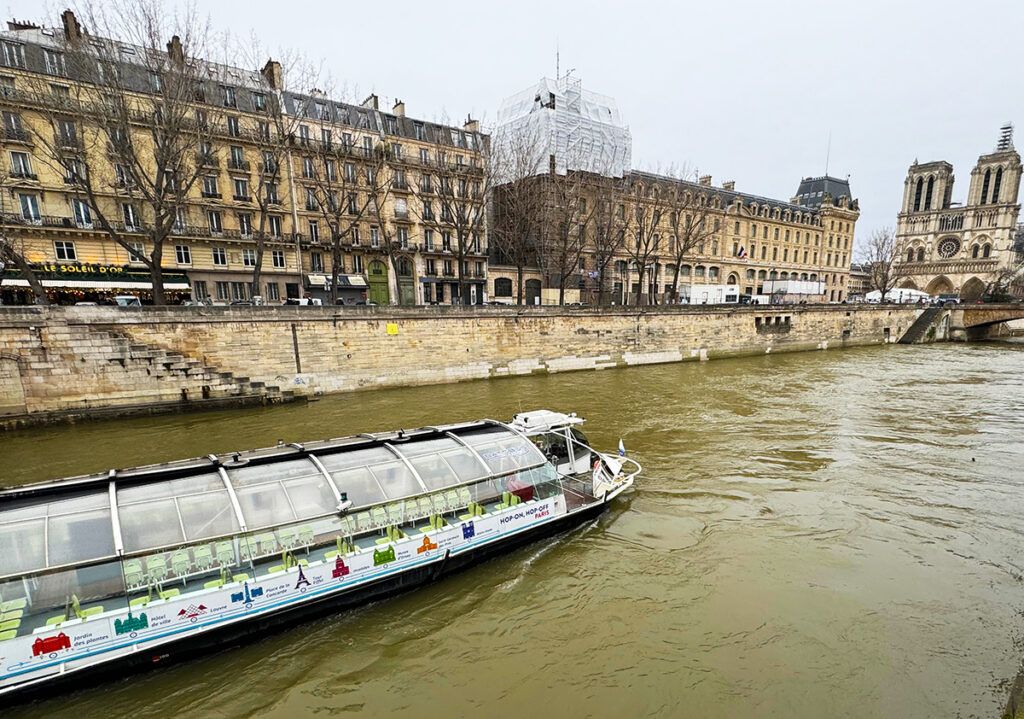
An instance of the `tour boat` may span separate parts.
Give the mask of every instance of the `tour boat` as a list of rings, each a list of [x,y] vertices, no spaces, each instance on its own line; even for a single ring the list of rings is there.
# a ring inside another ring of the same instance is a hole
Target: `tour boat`
[[[605,454],[590,448],[577,415],[542,410],[517,414],[509,424],[491,420],[296,444],[119,470],[0,491],[0,704],[22,697],[47,695],[67,686],[188,657],[307,618],[392,595],[593,518],[633,483],[641,468],[623,452]]]

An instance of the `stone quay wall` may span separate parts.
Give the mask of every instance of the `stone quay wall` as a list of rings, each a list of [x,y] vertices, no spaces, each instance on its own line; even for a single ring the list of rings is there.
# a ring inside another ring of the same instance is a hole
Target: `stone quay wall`
[[[63,307],[0,307],[0,415],[8,418],[80,416],[105,408],[177,406],[201,400],[253,394],[275,398],[539,373],[606,368],[790,351],[821,350],[898,341],[922,311],[913,307],[854,305],[803,306],[606,308],[428,307],[176,307],[154,308]]]

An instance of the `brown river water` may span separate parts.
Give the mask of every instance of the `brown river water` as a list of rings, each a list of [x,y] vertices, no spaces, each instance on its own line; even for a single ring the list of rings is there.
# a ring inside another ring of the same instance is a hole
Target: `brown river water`
[[[545,407],[582,414],[594,445],[612,450],[620,438],[645,470],[635,489],[595,522],[397,598],[308,623],[241,648],[17,709],[0,707],[3,719],[19,717],[191,717],[288,719],[307,716],[523,717],[998,717],[1024,649],[1024,345],[980,344],[870,348],[521,378],[333,396],[306,405],[91,423],[0,435],[0,483],[8,485],[103,469],[292,441],[488,417],[506,419],[521,409]]]

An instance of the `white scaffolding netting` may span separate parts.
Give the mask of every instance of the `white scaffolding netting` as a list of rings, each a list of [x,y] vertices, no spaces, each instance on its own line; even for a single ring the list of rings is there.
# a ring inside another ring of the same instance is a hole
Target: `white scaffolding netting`
[[[628,128],[622,121],[616,102],[612,98],[582,89],[581,79],[567,76],[557,80],[543,78],[539,83],[508,98],[502,104],[498,113],[498,137],[508,139],[528,137],[544,160],[539,169],[542,173],[548,169],[547,158],[554,155],[557,173],[563,174],[569,170],[583,170],[609,176],[622,176],[631,169],[631,136]]]

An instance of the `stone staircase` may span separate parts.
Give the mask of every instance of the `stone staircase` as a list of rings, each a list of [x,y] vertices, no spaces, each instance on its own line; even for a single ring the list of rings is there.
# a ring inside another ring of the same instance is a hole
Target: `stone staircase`
[[[924,310],[898,341],[901,344],[914,344],[920,342],[924,339],[926,334],[943,312],[944,308],[940,306],[930,306]]]
[[[182,354],[138,341],[112,330],[92,325],[71,325],[69,326],[71,343],[80,362],[92,363],[101,376],[95,393],[102,395],[108,404],[145,404],[175,402],[181,403],[248,398],[266,403],[288,402],[295,398],[294,392],[236,375]]]

